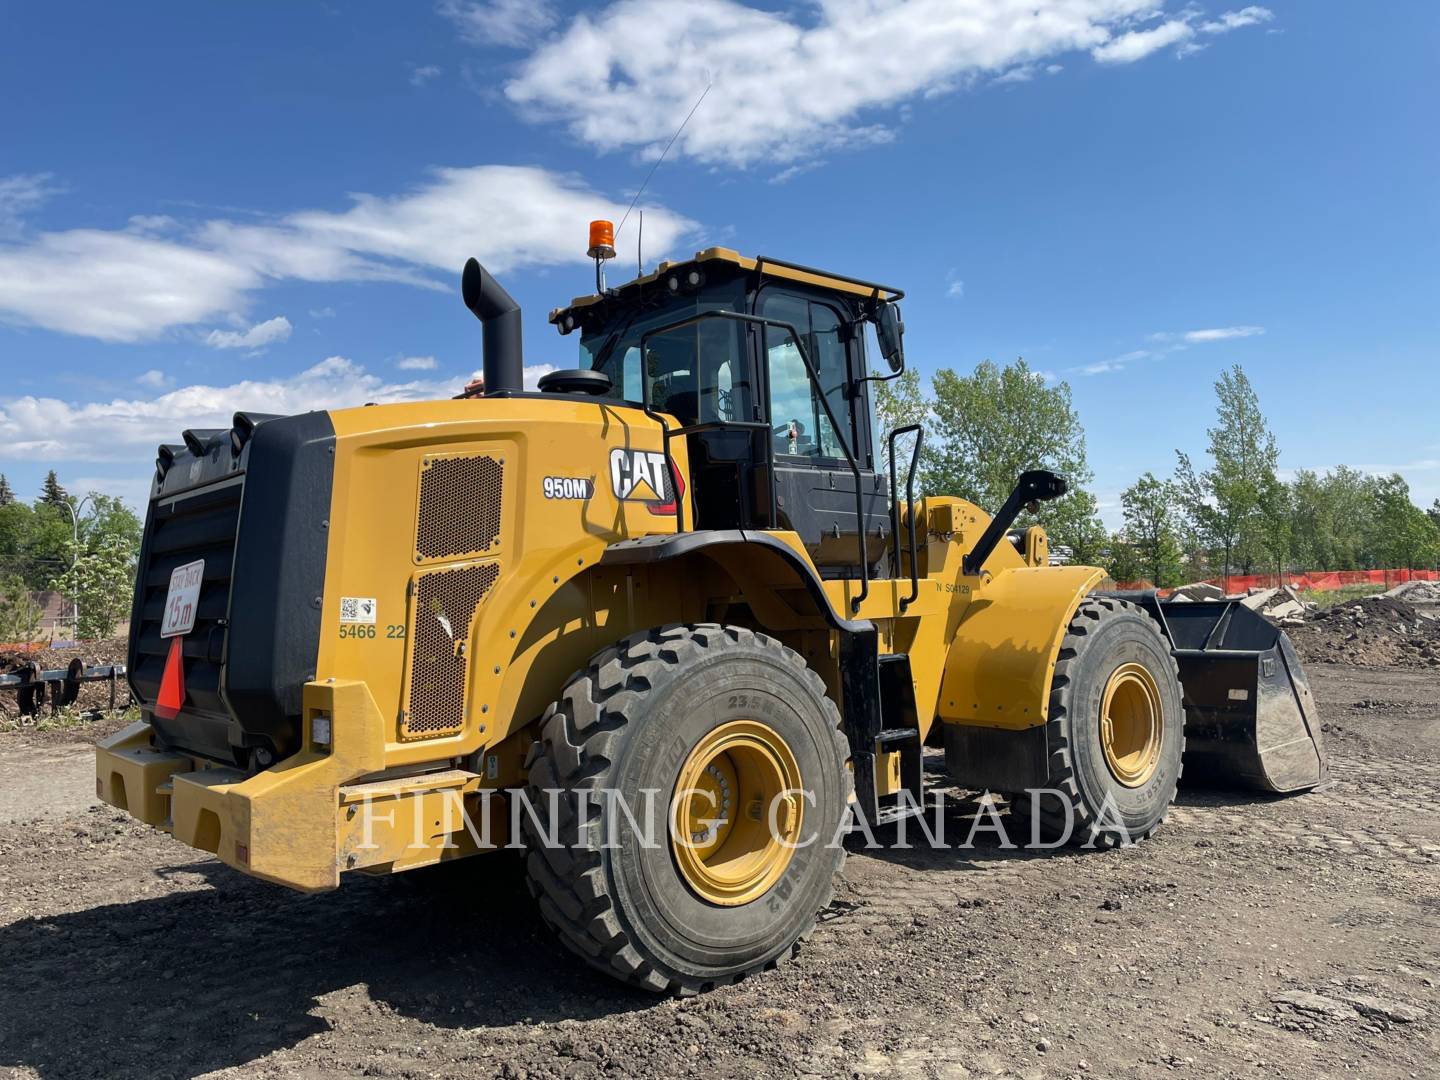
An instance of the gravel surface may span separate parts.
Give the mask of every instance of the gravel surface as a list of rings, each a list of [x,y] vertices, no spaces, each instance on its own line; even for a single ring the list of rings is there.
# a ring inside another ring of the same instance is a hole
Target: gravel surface
[[[496,855],[389,879],[348,880],[339,892],[306,897],[244,878],[64,786],[33,784],[34,822],[0,821],[0,1077],[300,1076],[627,1076],[1134,1077],[1435,1077],[1440,947],[1440,701],[1434,672],[1310,665],[1336,780],[1326,791],[1282,799],[1189,790],[1155,838],[1129,850],[1023,855],[982,837],[973,851],[852,851],[834,905],[798,958],[774,972],[690,1001],[661,1000],[628,991],[574,962],[543,930],[513,860]],[[23,735],[0,736],[0,787],[43,769]],[[970,824],[961,806],[951,812],[949,840],[962,840]]]

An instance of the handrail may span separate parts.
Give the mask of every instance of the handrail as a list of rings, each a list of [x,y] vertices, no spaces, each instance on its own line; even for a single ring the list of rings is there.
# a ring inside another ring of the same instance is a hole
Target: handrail
[[[892,429],[888,437],[888,447],[889,475],[892,499],[891,513],[892,521],[892,535],[895,547],[897,577],[900,547],[899,534],[899,506],[895,456],[896,441],[899,436],[914,431],[916,436],[907,476],[906,488],[908,517],[907,525],[911,587],[910,596],[901,600],[899,606],[902,613],[918,596],[918,561],[915,517],[914,479],[924,435],[923,426],[917,422]]]
[[[642,407],[646,415],[660,424],[662,431],[662,446],[668,468],[674,469],[669,452],[671,429],[662,416],[654,411],[646,369],[646,344],[649,338],[690,326],[710,318],[719,318],[750,325],[773,327],[787,332],[793,339],[808,376],[836,436],[855,481],[859,559],[861,586],[859,595],[851,599],[851,614],[856,613],[869,591],[869,581],[866,543],[868,530],[864,488],[861,470],[843,435],[843,430],[832,408],[798,330],[793,324],[752,314],[725,310],[713,310],[698,313],[647,331],[640,336]],[[767,440],[772,504],[775,488],[775,469],[772,434]],[[677,532],[684,531],[682,500],[676,492]],[[773,434],[773,418],[767,396],[764,406],[766,419]],[[772,528],[775,523],[772,510]]]

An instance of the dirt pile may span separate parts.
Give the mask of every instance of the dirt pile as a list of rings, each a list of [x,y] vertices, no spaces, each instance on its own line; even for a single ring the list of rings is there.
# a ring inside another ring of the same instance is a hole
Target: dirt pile
[[[1418,609],[1403,599],[1389,595],[1360,598],[1310,613],[1301,626],[1287,626],[1287,631],[1304,661],[1312,662],[1348,663],[1365,666],[1428,668],[1440,668],[1440,620]]]
[[[0,653],[0,674],[15,672],[33,663],[43,670],[65,669],[77,656],[86,666],[126,664],[127,641],[124,637],[97,641],[83,642],[74,647],[57,649],[16,650],[8,649]],[[106,682],[82,683],[75,707],[79,711],[107,709],[110,701],[110,684]],[[15,692],[0,692],[0,716],[11,718],[19,716]],[[123,707],[129,699],[123,676],[116,690],[116,705]]]

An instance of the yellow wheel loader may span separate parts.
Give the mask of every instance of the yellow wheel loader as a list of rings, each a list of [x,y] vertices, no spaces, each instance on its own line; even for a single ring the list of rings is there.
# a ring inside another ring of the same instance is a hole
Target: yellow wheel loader
[[[1042,529],[1012,530],[1022,509],[1064,493],[1062,477],[1027,471],[995,515],[956,497],[914,495],[915,454],[897,463],[898,432],[874,432],[869,401],[875,367],[903,368],[900,289],[716,247],[609,289],[599,282],[604,236],[595,245],[598,291],[550,314],[561,334],[579,334],[579,364],[523,389],[519,307],[473,259],[462,276],[463,299],[484,325],[483,385],[454,400],[271,416],[237,412],[230,430],[190,430],[158,451],[129,632],[129,677],[144,719],[99,746],[96,790],[105,801],[248,874],[305,891],[334,889],[346,871],[386,874],[520,845],[543,916],[571,949],[605,972],[656,992],[689,993],[736,980],[789,956],[828,902],[851,824],[878,829],[921,812],[923,748],[940,747],[956,784],[1009,794],[1025,839],[1112,844],[1146,836],[1164,820],[1184,764],[1269,792],[1308,789],[1326,776],[1313,702],[1289,641],[1242,605],[1097,594],[1102,569],[1053,564]]]

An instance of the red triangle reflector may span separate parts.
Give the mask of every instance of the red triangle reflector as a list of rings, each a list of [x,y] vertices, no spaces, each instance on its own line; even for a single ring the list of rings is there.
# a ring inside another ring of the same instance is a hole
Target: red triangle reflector
[[[155,712],[164,719],[172,719],[177,715],[183,705],[185,697],[182,642],[184,637],[172,637],[170,647],[155,706]]]

